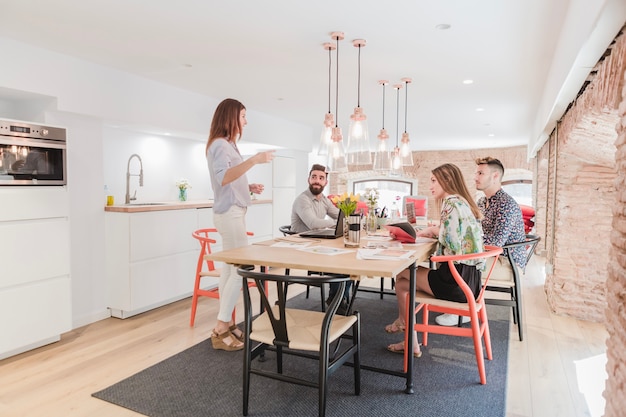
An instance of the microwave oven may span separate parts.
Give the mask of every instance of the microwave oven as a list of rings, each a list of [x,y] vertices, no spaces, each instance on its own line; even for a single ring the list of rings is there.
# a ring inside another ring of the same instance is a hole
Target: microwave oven
[[[66,129],[26,122],[9,120],[0,120],[0,186],[9,185],[66,185]]]

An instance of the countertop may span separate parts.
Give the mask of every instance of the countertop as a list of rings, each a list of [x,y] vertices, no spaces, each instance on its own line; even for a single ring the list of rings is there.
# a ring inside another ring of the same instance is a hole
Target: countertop
[[[189,209],[209,208],[213,207],[213,200],[195,200],[183,202],[179,201],[157,202],[143,203],[140,202],[127,205],[126,204],[109,206],[105,206],[104,209],[107,212],[116,212],[127,213],[148,212]],[[268,199],[264,200],[252,200],[252,204],[271,204],[273,201]]]

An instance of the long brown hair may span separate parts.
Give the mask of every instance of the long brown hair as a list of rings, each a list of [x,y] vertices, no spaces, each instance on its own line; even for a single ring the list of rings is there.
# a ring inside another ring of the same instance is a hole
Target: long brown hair
[[[478,220],[482,219],[483,215],[471,195],[466,185],[462,172],[456,165],[447,163],[432,170],[432,173],[435,177],[444,191],[448,194],[456,194],[463,198],[469,205],[473,214]]]
[[[218,138],[226,138],[231,142],[235,142],[237,139],[237,135],[241,136],[243,129],[240,123],[239,117],[241,112],[245,107],[242,103],[237,100],[231,98],[227,98],[220,103],[215,110],[211,124],[210,131],[205,151],[207,151],[212,141]]]

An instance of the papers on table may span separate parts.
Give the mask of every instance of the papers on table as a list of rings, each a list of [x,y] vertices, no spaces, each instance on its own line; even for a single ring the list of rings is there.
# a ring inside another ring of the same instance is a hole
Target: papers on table
[[[353,252],[349,249],[340,248],[336,248],[323,246],[311,246],[309,247],[304,247],[297,249],[299,250],[315,254],[330,255],[336,255]]]
[[[378,249],[359,249],[357,253],[357,259],[366,260],[398,260],[410,258],[415,252],[414,250],[410,250],[394,248],[380,248]]]
[[[296,242],[288,241],[278,241],[269,246],[272,246],[270,247],[288,248],[292,248],[296,249],[305,247],[309,246],[309,245],[314,242],[308,241],[300,241]]]

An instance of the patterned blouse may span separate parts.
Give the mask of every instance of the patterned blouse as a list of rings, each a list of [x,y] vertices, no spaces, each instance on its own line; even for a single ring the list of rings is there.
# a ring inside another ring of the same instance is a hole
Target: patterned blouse
[[[525,234],[522,213],[518,203],[507,193],[501,189],[488,199],[485,197],[480,198],[478,202],[478,206],[484,216],[482,223],[485,244],[499,246],[522,241],[525,239]],[[513,249],[512,257],[519,267],[524,268],[526,261],[525,251],[523,245]]]
[[[466,201],[457,195],[449,195],[443,199],[441,213],[441,225],[438,239],[439,243],[437,253],[439,255],[455,255],[476,253],[484,251],[483,243],[482,230],[480,223],[475,217]],[[469,265],[476,265],[478,269],[483,269],[484,264],[484,260],[479,259],[477,260],[465,260],[459,262]]]

